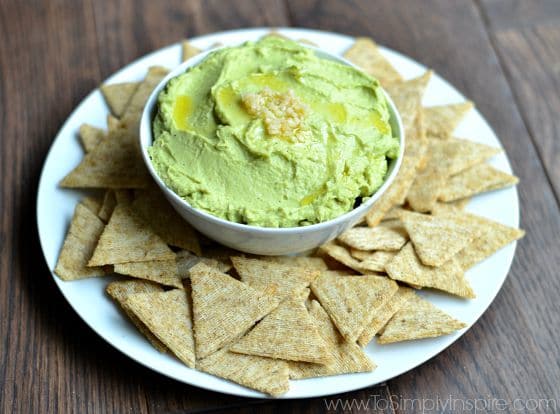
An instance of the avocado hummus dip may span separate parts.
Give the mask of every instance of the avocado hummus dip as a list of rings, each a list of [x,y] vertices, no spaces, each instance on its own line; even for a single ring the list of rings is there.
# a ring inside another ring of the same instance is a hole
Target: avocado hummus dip
[[[297,227],[330,220],[351,210],[358,200],[371,196],[382,184],[387,173],[389,161],[398,155],[399,143],[392,133],[388,105],[378,81],[352,67],[316,56],[314,51],[292,41],[274,37],[267,37],[257,42],[249,42],[237,47],[224,48],[211,53],[201,62],[170,81],[158,98],[158,109],[153,122],[154,142],[149,152],[153,166],[166,185],[192,206],[229,221],[263,227]]]

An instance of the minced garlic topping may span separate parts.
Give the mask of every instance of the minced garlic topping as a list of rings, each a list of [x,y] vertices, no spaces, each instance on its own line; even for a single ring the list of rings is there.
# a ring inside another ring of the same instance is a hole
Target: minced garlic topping
[[[251,93],[247,94],[242,97],[242,103],[247,112],[252,116],[262,119],[267,133],[272,136],[282,137],[294,141],[303,141],[306,134],[303,123],[308,110],[306,105],[302,102],[298,98],[291,89],[286,92],[275,92],[269,88],[265,88],[257,93]]]

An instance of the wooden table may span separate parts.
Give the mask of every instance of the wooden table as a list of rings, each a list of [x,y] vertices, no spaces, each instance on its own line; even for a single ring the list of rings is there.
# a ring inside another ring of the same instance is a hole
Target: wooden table
[[[533,399],[553,399],[560,411],[560,303],[558,299],[560,288],[560,206],[560,0],[385,0],[371,1],[301,0],[99,1],[0,1],[0,343],[0,411],[5,412],[149,413],[272,411],[323,412],[334,398],[287,401],[252,400],[218,394],[179,383],[146,369],[118,352],[91,331],[69,307],[52,281],[39,248],[35,218],[35,197],[40,170],[50,144],[67,116],[88,93],[113,72],[142,55],[183,38],[221,30],[252,26],[299,26],[374,37],[379,43],[404,53],[434,69],[474,101],[498,134],[518,175],[523,227],[527,230],[527,237],[520,242],[510,275],[494,303],[474,327],[446,351],[425,364],[383,385],[335,397],[368,404],[372,412],[411,412],[412,399],[425,399],[426,410],[439,398],[443,404],[450,396],[459,402],[505,400],[509,412],[518,398],[530,410]]]

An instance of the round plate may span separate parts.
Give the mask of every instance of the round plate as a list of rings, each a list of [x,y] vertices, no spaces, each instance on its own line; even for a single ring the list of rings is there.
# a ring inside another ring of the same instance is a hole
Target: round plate
[[[219,392],[249,397],[266,398],[263,394],[207,374],[188,368],[172,356],[160,353],[151,346],[103,292],[110,278],[96,278],[66,282],[53,275],[54,280],[69,303],[84,321],[105,340],[129,357],[154,370],[182,382]],[[77,138],[78,127],[84,122],[105,128],[106,116],[109,112],[100,92],[97,88],[85,98],[67,120],[53,142],[44,165],[38,189],[37,218],[40,241],[49,270],[54,267],[76,204],[87,192],[59,188],[57,183],[82,160],[83,152]],[[441,337],[379,346],[374,340],[365,349],[378,367],[372,372],[294,381],[284,398],[314,397],[345,392],[377,384],[410,370],[441,352],[466,332],[467,328],[453,334]],[[467,277],[477,295],[476,299],[466,300],[427,290],[418,292],[446,312],[472,326],[489,306],[504,282],[512,261],[516,245],[512,243],[488,259],[469,270]],[[517,228],[519,221],[519,208],[517,192],[514,187],[477,196],[469,204],[466,210]],[[181,47],[175,44],[156,51],[130,64],[109,78],[108,83],[142,80],[149,66],[160,65],[172,68],[180,63]],[[291,28],[277,31],[294,39],[305,38],[328,52],[341,54],[354,42],[352,37],[333,33]],[[455,135],[493,146],[502,146],[491,128],[478,111],[472,110],[459,126]],[[260,38],[270,30],[265,28],[230,31],[190,39],[195,47],[205,49],[216,43],[231,45]],[[456,89],[434,73],[425,94],[424,105],[448,104],[465,100]],[[419,76],[426,70],[424,66],[396,52],[383,48],[382,52],[406,79]],[[492,159],[492,165],[504,171],[512,173],[506,154],[502,153]]]

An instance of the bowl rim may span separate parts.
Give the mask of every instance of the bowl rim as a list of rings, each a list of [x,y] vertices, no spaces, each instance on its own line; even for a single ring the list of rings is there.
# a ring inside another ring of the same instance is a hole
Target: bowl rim
[[[390,113],[399,130],[399,155],[391,162],[390,173],[385,178],[383,183],[367,201],[345,213],[329,220],[304,226],[290,227],[265,227],[233,222],[219,217],[192,206],[167,186],[161,177],[156,172],[147,150],[153,143],[152,119],[158,95],[172,79],[184,73],[187,69],[200,63],[209,55],[221,49],[237,45],[228,45],[214,48],[200,53],[186,60],[169,72],[150,93],[142,112],[139,125],[139,143],[144,163],[154,180],[163,192],[181,206],[199,218],[234,230],[249,232],[273,234],[302,234],[321,231],[351,220],[356,217],[363,217],[394,181],[402,164],[405,148],[405,133],[400,114],[395,104],[384,88],[380,86],[389,106]],[[333,60],[362,71],[362,70],[347,59],[314,46],[302,44],[302,46],[313,51],[318,57]]]

